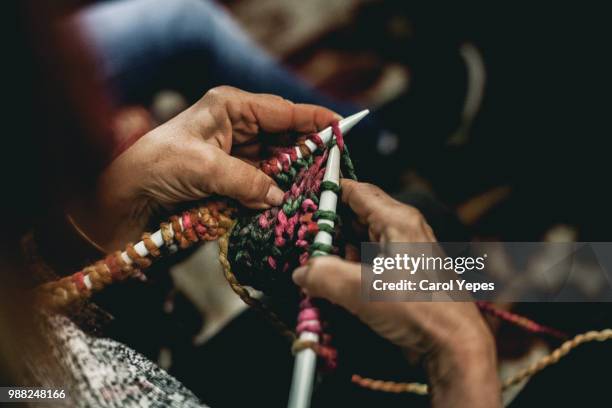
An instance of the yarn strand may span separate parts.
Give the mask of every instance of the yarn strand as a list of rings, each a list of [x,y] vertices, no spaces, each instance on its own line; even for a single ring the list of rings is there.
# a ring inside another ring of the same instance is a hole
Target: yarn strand
[[[158,246],[154,241],[151,233],[143,233],[141,242],[137,244],[127,243],[125,252],[117,251],[71,275],[38,286],[35,290],[37,300],[43,305],[55,310],[60,310],[83,302],[96,292],[116,281],[122,281],[129,277],[136,277],[141,274],[141,270],[150,267],[154,259],[162,255],[161,246],[167,246],[170,253],[178,246],[184,249],[199,241],[205,241],[216,240],[230,229],[232,222],[230,217],[234,210],[223,201],[213,201],[185,212],[180,216],[174,216],[170,218],[170,223],[162,223],[159,232],[162,238],[162,245]],[[142,255],[137,249],[138,245],[146,250],[147,256]]]
[[[612,340],[612,329],[608,328],[600,331],[591,331],[577,335],[573,338],[565,342],[559,347],[549,354],[543,357],[502,382],[502,391],[507,389],[526,380],[550,366],[558,362],[572,351],[581,345],[586,343],[595,341],[602,342]],[[362,377],[358,375],[352,375],[352,382],[364,388],[379,391],[398,393],[411,393],[421,395],[426,395],[430,392],[427,384],[417,383],[408,383],[376,380],[369,378]]]
[[[200,241],[219,240],[219,259],[225,277],[233,291],[248,305],[262,312],[279,331],[291,342],[293,354],[310,347],[324,360],[326,369],[335,369],[337,351],[330,345],[331,336],[324,332],[319,310],[308,296],[300,295],[295,286],[290,286],[301,298],[295,332],[290,329],[265,303],[253,297],[245,286],[249,286],[275,294],[274,290],[287,290],[281,283],[290,282],[290,270],[297,265],[304,265],[311,256],[327,255],[336,251],[330,240],[323,242],[312,242],[317,233],[333,237],[339,219],[335,211],[320,209],[320,195],[324,192],[340,193],[339,183],[323,179],[328,152],[333,145],[340,150],[341,172],[344,177],[356,179],[354,167],[337,123],[332,126],[333,136],[326,144],[317,134],[301,138],[295,147],[279,149],[273,158],[262,163],[261,169],[276,180],[286,190],[282,206],[253,215],[249,214],[234,218],[236,210],[223,201],[213,201],[177,215],[160,224],[160,230],[154,234],[144,233],[140,243],[127,245],[124,252],[117,251],[71,275],[39,286],[36,290],[42,303],[59,310],[84,302],[93,294],[114,282],[141,275],[141,271],[151,266],[155,259],[189,247]],[[502,382],[502,391],[527,379],[560,360],[582,344],[595,341],[607,341],[612,339],[612,328],[599,331],[589,331],[566,341],[551,353]],[[536,334],[542,334],[565,340],[569,337],[560,331],[537,323],[525,317],[497,308],[487,302],[476,302],[480,310]],[[362,387],[378,391],[426,395],[429,391],[427,384],[375,380],[354,374],[351,381]],[[319,342],[298,339],[302,332],[310,332],[319,335]]]
[[[521,315],[497,308],[488,302],[481,301],[477,301],[476,304],[479,309],[484,312],[493,316],[522,328],[527,331],[536,334],[544,334],[562,340],[568,339],[568,335],[556,329],[540,324]]]

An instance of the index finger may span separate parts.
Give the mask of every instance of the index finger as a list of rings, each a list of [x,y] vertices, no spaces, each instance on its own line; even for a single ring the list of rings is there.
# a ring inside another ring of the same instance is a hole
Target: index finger
[[[365,220],[376,210],[380,210],[382,205],[395,203],[395,200],[378,187],[371,184],[358,182],[350,179],[341,179],[342,201],[350,206],[351,208],[360,219]]]
[[[319,131],[330,125],[334,122],[340,120],[341,116],[331,110],[321,106],[309,104],[297,104],[274,95],[264,94],[251,94],[248,103],[251,111],[252,111],[260,130],[272,133],[276,133],[290,131],[295,131],[301,133],[311,133]]]

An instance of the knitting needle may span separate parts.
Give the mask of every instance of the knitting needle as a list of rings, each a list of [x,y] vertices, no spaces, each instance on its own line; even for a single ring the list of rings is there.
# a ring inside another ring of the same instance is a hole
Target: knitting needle
[[[366,109],[341,120],[338,124],[341,132],[345,134],[349,131],[370,112]],[[331,126],[319,132],[318,135],[324,144],[327,144],[333,136],[333,132]],[[157,247],[162,247],[164,243],[161,232],[159,230],[151,235],[151,239]],[[147,256],[149,252],[143,242],[141,241],[134,245],[134,248],[140,256]],[[318,146],[313,142],[309,140],[306,140],[306,144],[312,152],[316,151]],[[122,257],[127,264],[131,264],[133,262],[126,252],[122,252]],[[300,149],[296,147],[297,151],[301,157]],[[182,230],[182,219],[179,219],[180,224]],[[174,234],[172,230],[170,234]],[[322,197],[326,195],[323,193]],[[335,203],[334,205],[334,212],[335,210]]]
[[[344,119],[339,122],[339,128],[344,135],[347,132],[364,117],[370,112],[368,110],[364,110]],[[163,247],[165,243],[160,229],[154,233],[150,237],[154,244],[159,248]],[[143,241],[141,241],[134,245],[134,249],[140,256],[144,257],[148,255],[149,253]],[[318,134],[321,139],[324,143],[328,143],[333,134],[331,127],[327,127]],[[129,256],[125,250],[121,255],[121,256],[128,266],[134,262]],[[84,275],[84,283],[87,288],[91,289],[93,285],[92,284],[89,275]],[[314,152],[317,148],[317,145],[307,139],[306,143],[310,150]],[[179,217],[179,223],[182,231],[183,230],[182,219]],[[175,234],[171,227],[169,230],[171,237]],[[300,158],[301,157],[301,153],[297,147],[296,148]]]
[[[338,125],[343,135],[349,131],[366,116],[369,114],[369,110],[366,109],[361,111],[343,119],[339,121]],[[331,139],[333,135],[332,127],[330,126],[319,132],[318,135],[321,139],[324,144],[327,144]],[[306,144],[310,149],[313,153],[317,149],[317,145],[313,142],[309,140],[306,140]]]
[[[370,112],[366,109],[341,120],[338,125],[343,135],[347,132]],[[329,142],[333,135],[332,127],[330,126],[319,132],[318,135],[325,146]],[[313,154],[318,149],[318,145],[311,140],[307,139],[304,143]],[[302,153],[299,146],[294,147],[297,158],[303,158]],[[289,154],[285,153],[285,160],[290,164],[292,160]],[[278,170],[283,170],[283,166],[280,161],[277,161]]]
[[[310,348],[306,348],[296,353],[292,382],[288,404],[288,408],[309,408],[311,399],[316,365],[316,353]],[[341,154],[337,145],[330,149],[323,180],[339,184],[340,162]],[[338,195],[330,190],[326,190],[321,193],[319,210],[336,212]],[[368,109],[346,118],[339,122],[339,127],[342,133],[346,134],[350,129],[369,113]],[[314,242],[331,245],[333,238],[328,232],[319,231],[315,237]],[[305,341],[318,342],[320,337],[315,333],[305,331],[300,334],[299,340]],[[332,136],[332,128],[327,128],[318,134],[324,143],[328,143]],[[335,221],[324,219],[318,219],[319,224],[325,223],[333,227]],[[317,148],[313,143],[314,147],[313,151]]]

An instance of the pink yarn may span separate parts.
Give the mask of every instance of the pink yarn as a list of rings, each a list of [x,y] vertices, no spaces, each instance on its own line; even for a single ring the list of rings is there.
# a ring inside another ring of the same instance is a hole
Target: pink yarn
[[[496,308],[493,304],[483,301],[477,301],[476,304],[479,308],[481,310],[508,322],[516,325],[530,332],[538,334],[546,334],[559,339],[567,339],[568,335],[556,329],[542,325],[523,316],[501,309]]]
[[[309,332],[317,334],[321,332],[321,325],[319,321],[319,314],[318,309],[313,306],[309,298],[305,297],[300,303],[300,311],[298,315],[296,331],[299,335],[303,332]]]
[[[325,170],[324,165],[329,153],[325,150],[321,155],[315,156],[310,166],[299,171],[292,186],[284,195],[284,201],[302,199],[300,207],[293,215],[289,216],[281,209],[269,209],[259,216],[258,223],[263,230],[273,228],[274,238],[274,244],[278,247],[283,247],[287,245],[288,241],[295,240],[294,246],[299,248],[299,265],[305,265],[308,261],[310,256],[308,250],[310,237],[318,232],[318,224],[312,221],[312,214],[319,208],[311,198],[304,198],[305,193],[318,193]],[[326,369],[332,369],[336,367],[337,354],[334,348],[330,346],[331,337],[323,333],[323,325],[320,320],[318,308],[314,307],[307,296],[300,303],[300,311],[296,325],[296,331],[298,335],[305,332],[318,334],[320,338],[317,354],[324,360]],[[278,169],[275,163],[280,163],[284,171],[289,170],[291,163],[297,159],[297,154],[295,148],[277,150],[276,160],[271,160],[266,168],[275,173]],[[288,262],[284,262],[281,266],[273,256],[268,256],[267,261],[272,269],[287,271],[289,267]],[[344,143],[338,123],[333,123],[332,130],[340,149],[344,150]],[[319,147],[323,147],[324,143],[318,134],[310,135],[310,140]]]
[[[288,219],[285,231],[289,236],[293,236],[295,229],[296,225],[298,222],[299,214],[295,214],[290,218]]]
[[[307,252],[305,252],[301,254],[299,258],[299,264],[301,265],[305,265],[308,261],[309,257],[309,253]]]
[[[261,214],[258,220],[258,222],[259,226],[263,229],[268,229],[269,225],[270,227],[270,222],[267,217],[267,212],[265,212]]]
[[[314,212],[317,208],[317,206],[312,199],[308,198],[302,202],[302,210],[306,212]]]
[[[299,335],[303,332],[308,332],[318,334],[321,332],[321,325],[319,321],[317,320],[312,320],[308,321],[303,321],[297,324],[296,331]]]
[[[308,138],[318,146],[320,147],[324,144],[322,140],[318,134],[313,134]],[[336,126],[338,126],[338,124],[336,121]],[[333,131],[333,126],[332,129]],[[338,129],[339,131],[339,126]]]
[[[291,194],[291,196],[296,197],[300,194],[300,190],[298,186],[297,185],[293,185],[290,190]]]
[[[268,256],[268,257],[267,261],[271,268],[276,269],[276,261],[272,256]]]
[[[192,226],[190,214],[188,212],[184,212],[186,213],[183,213],[182,222],[183,226],[183,230],[187,230],[191,228]]]
[[[306,236],[306,234],[308,230],[308,224],[306,223],[302,223],[299,228],[297,234],[298,240],[304,240]]]
[[[201,237],[205,235],[207,232],[207,231],[206,227],[205,227],[199,223],[198,222],[195,226],[196,233]]]
[[[309,320],[314,320],[319,318],[319,316],[318,312],[316,308],[306,308],[301,311],[298,316],[298,320],[302,321]]]
[[[312,199],[306,197],[303,201],[299,211],[290,217],[287,217],[283,210],[273,209],[266,211],[259,216],[258,223],[261,228],[270,228],[273,224],[274,232],[274,244],[279,247],[287,245],[288,239],[292,239],[295,235],[296,227],[298,230],[298,234],[295,246],[303,249],[304,251],[299,257],[300,264],[306,263],[309,256],[307,250],[308,245],[307,238],[308,234],[317,230],[314,229],[310,214],[317,210],[317,206]],[[322,155],[315,157],[312,165],[307,169],[302,169],[296,178],[296,181],[289,190],[285,192],[284,200],[293,199],[299,199],[305,191],[318,191],[321,180],[316,180],[322,178],[324,173],[323,163],[327,157],[326,151]],[[278,159],[282,162],[287,160],[286,155]],[[278,264],[274,262],[274,269],[278,269]],[[314,143],[319,143],[315,139]],[[268,263],[272,265],[269,259]]]
[[[332,131],[336,138],[336,141],[339,149],[342,151],[344,150],[344,142],[342,133],[339,127],[339,123],[335,121],[332,125]]]
[[[334,348],[330,346],[331,340],[331,336],[327,334],[323,333],[323,327],[319,319],[319,312],[317,308],[313,306],[309,297],[305,297],[300,303],[300,311],[298,315],[296,331],[299,337],[302,332],[307,332],[319,335],[320,337],[319,346],[317,349],[317,353],[324,362],[325,368],[328,370],[334,370],[337,366],[337,352]]]
[[[283,237],[283,234],[288,225],[288,221],[286,216],[282,210],[278,214],[277,219],[277,223],[274,229],[275,235],[276,236],[275,245],[279,246],[283,246],[285,241]]]
[[[280,161],[284,171],[288,171],[291,164],[291,161],[289,157],[284,153],[283,153],[279,155],[279,159]]]
[[[283,211],[281,210],[280,210],[277,216],[277,221],[279,225],[283,225],[284,226],[287,222],[287,217]]]

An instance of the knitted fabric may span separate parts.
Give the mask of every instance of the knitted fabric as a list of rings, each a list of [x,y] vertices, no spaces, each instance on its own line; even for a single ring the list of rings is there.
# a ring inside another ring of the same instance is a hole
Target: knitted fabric
[[[339,129],[336,123],[333,128],[334,137],[326,147],[318,135],[300,139],[296,148],[278,148],[273,158],[262,164],[261,169],[275,179],[286,192],[280,207],[258,212],[242,208],[237,211],[224,201],[210,201],[174,217],[159,226],[163,245],[157,245],[150,233],[143,234],[141,243],[148,255],[142,256],[133,244],[128,244],[124,254],[118,251],[72,275],[39,286],[36,291],[42,307],[58,310],[80,304],[93,294],[113,282],[136,276],[157,258],[189,247],[200,241],[219,240],[220,260],[226,277],[232,288],[247,304],[264,312],[286,337],[292,341],[294,353],[306,347],[313,348],[323,359],[326,368],[333,369],[336,364],[336,352],[330,345],[331,337],[322,331],[325,326],[321,321],[321,313],[312,300],[304,296],[291,280],[292,271],[311,257],[338,252],[336,247],[314,242],[314,237],[319,230],[331,234],[337,244],[339,219],[336,213],[317,209],[321,191],[329,190],[339,194],[340,185],[322,180],[330,146],[337,144],[342,153],[341,170],[343,177],[355,178],[354,169]],[[587,332],[565,342],[550,355],[511,378],[504,381],[504,388],[516,384],[557,361],[576,347],[586,342],[612,340],[612,330],[608,329],[598,332]],[[486,302],[477,302],[481,311],[518,326],[532,333],[548,335],[560,339],[569,338],[565,334],[534,322],[524,317],[498,309]],[[428,385],[415,383],[401,383],[373,380],[355,375],[352,381],[363,387],[383,391],[428,394]],[[289,329],[286,322],[278,317],[267,304],[252,297],[244,285],[260,290],[271,299],[283,299],[285,305],[293,305],[290,315],[298,315],[295,332]],[[320,343],[301,342],[296,338],[304,331],[320,334]],[[316,223],[320,219],[333,220],[335,228],[323,223]],[[306,140],[308,139],[318,147],[313,154]],[[126,255],[131,262],[126,262]]]
[[[311,135],[309,139],[319,147],[313,154],[302,139],[297,143],[302,157],[298,157],[298,149],[292,148],[278,151],[275,157],[262,165],[262,169],[286,189],[282,206],[259,213],[244,211],[238,214],[238,220],[230,235],[228,256],[235,276],[240,283],[257,289],[274,298],[286,300],[289,305],[298,303],[300,292],[291,279],[291,273],[297,266],[305,264],[311,256],[317,256],[337,252],[331,245],[313,242],[315,235],[321,230],[337,237],[335,229],[330,225],[316,222],[320,219],[335,221],[334,226],[338,225],[336,212],[318,210],[320,192],[327,190],[339,193],[339,185],[330,181],[322,181],[330,147],[337,144],[342,154],[341,170],[344,175],[354,178],[354,170],[339,128],[336,124],[332,130],[335,137],[326,147],[317,135]],[[319,310],[310,298],[302,296],[296,326],[296,333],[308,332],[318,334],[321,339],[320,344],[294,343],[294,353],[305,347],[312,347],[322,358],[328,370],[336,367],[336,352],[330,345],[331,337],[324,333]]]

